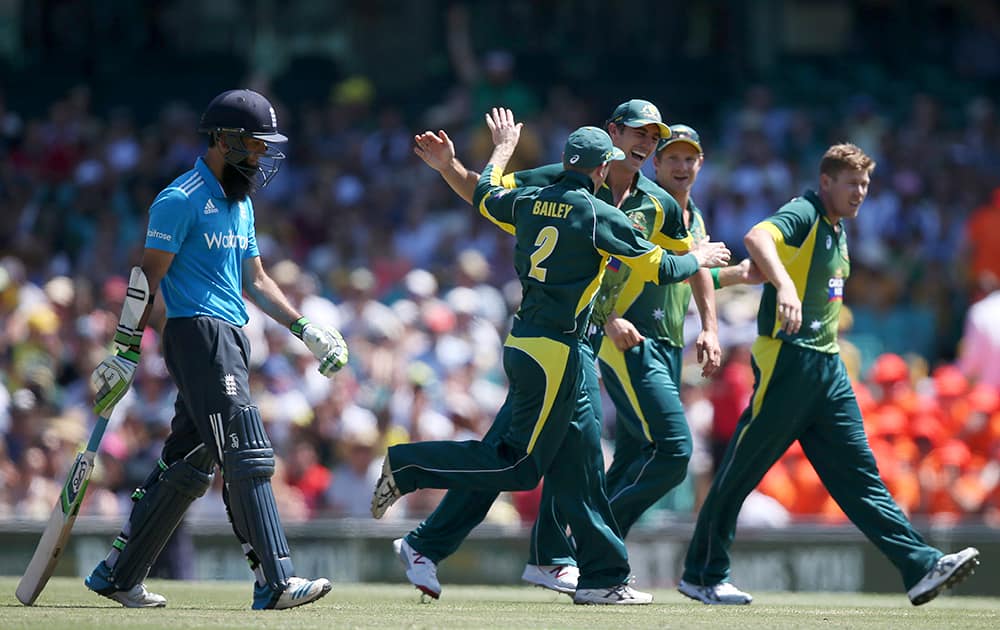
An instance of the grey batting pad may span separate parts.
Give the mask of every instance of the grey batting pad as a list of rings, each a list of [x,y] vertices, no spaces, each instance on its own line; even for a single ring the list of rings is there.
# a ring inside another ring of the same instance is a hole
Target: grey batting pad
[[[127,590],[144,580],[151,566],[178,525],[192,502],[205,494],[213,479],[214,461],[211,450],[203,445],[195,449],[184,458],[168,466],[161,460],[143,485],[133,493],[134,506],[129,519],[113,545],[121,551],[113,568],[114,585],[120,590]]]
[[[230,419],[223,442],[223,471],[229,497],[229,504],[233,526],[240,538],[248,542],[256,553],[267,584],[277,592],[283,591],[294,572],[287,541],[278,512],[270,481],[275,466],[273,451],[264,429],[258,408],[250,406],[243,409]]]

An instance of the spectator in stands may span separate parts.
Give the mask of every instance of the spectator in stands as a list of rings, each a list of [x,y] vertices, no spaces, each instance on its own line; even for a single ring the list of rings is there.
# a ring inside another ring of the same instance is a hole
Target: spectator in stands
[[[971,380],[1000,388],[1000,275],[994,276],[984,272],[982,285],[986,291],[986,297],[971,306],[966,316],[963,336],[960,347],[958,364],[964,374]],[[996,227],[1000,235],[1000,220],[998,220]],[[1000,252],[1000,242],[996,246],[996,252]],[[1000,218],[1000,206],[995,213]]]

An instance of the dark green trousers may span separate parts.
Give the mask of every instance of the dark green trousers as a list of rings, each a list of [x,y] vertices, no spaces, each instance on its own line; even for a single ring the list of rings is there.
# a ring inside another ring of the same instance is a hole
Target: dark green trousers
[[[614,522],[603,486],[603,462],[594,411],[584,385],[587,371],[593,372],[592,357],[585,342],[567,335],[557,335],[516,322],[504,348],[504,365],[510,384],[509,396],[483,441],[414,443],[391,447],[387,456],[400,492],[407,493],[419,488],[446,488],[450,490],[433,514],[406,538],[410,546],[437,563],[455,550],[471,529],[482,520],[499,491],[531,489],[545,476],[545,488],[552,493],[556,507],[573,532],[580,572],[579,588],[596,588],[623,584],[630,574],[626,550]]]
[[[696,527],[686,555],[683,580],[696,585],[712,585],[728,580],[730,569],[729,550],[734,539],[737,516],[745,498],[755,488],[765,474],[796,439],[832,497],[850,519],[900,571],[906,590],[915,585],[943,554],[924,542],[894,501],[882,481],[864,431],[863,422],[850,381],[839,355],[822,353],[760,336],[751,350],[755,385],[751,403],[741,418],[698,517]]]
[[[616,408],[616,426],[614,458],[606,473],[605,485],[614,516],[623,538],[646,510],[685,479],[692,450],[692,440],[679,393],[682,350],[661,340],[648,339],[623,353],[616,349],[610,339],[599,333],[591,337],[591,345],[598,350],[598,362],[605,386]],[[554,565],[575,564],[573,547],[565,535],[566,524],[559,514],[550,495],[544,488],[538,516],[533,528],[529,556],[529,564]],[[594,379],[587,384],[592,400],[600,400],[599,383]],[[594,420],[600,425],[601,419],[599,413]]]

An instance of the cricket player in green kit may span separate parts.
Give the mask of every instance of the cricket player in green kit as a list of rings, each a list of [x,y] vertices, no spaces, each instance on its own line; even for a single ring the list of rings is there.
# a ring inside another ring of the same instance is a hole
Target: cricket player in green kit
[[[612,509],[623,536],[643,511],[684,478],[691,451],[691,440],[676,384],[660,352],[645,351],[647,342],[634,323],[614,312],[616,299],[629,270],[612,258],[599,289],[591,319],[591,342],[595,351],[603,341],[611,355],[643,345],[632,353],[641,355],[642,365],[637,368],[638,377],[622,386],[614,400],[620,416],[649,416],[655,431],[641,448],[615,453],[621,483]],[[597,190],[596,197],[620,209],[641,235],[666,249],[681,253],[688,250],[692,242],[684,223],[683,211],[674,198],[638,170],[655,151],[658,143],[670,136],[670,128],[664,124],[657,108],[647,100],[633,99],[618,105],[606,123],[606,131],[626,158],[611,165],[607,179]],[[471,530],[482,520],[495,497],[453,490],[446,495],[436,511],[396,545],[412,582],[439,589],[434,565],[455,551]],[[578,573],[573,542],[566,536],[566,521],[558,512],[548,487],[544,485],[538,518],[532,531],[528,562],[521,577],[527,582],[572,595],[576,587]],[[416,137],[416,152],[462,197],[470,201],[476,176],[456,159],[453,145],[444,131],[426,132]],[[708,269],[702,269],[691,278],[704,329],[698,340],[699,358],[705,357],[707,374],[717,368],[721,357],[717,336],[712,279]],[[551,184],[564,170],[559,163],[504,175],[502,182],[506,188]],[[587,370],[585,386],[594,405],[597,442],[602,422],[600,385],[595,370]],[[667,298],[666,287],[637,281],[638,291],[660,303],[660,317]],[[656,327],[656,309],[631,314],[647,324],[637,324],[648,331]],[[419,555],[426,571],[414,572],[414,558]],[[646,470],[641,483],[632,483]]]
[[[509,110],[495,110],[488,120],[497,148],[479,179],[473,201],[482,214],[515,237],[515,267],[522,284],[523,299],[504,349],[504,367],[511,387],[506,401],[484,441],[415,443],[390,447],[372,501],[372,514],[378,519],[400,495],[425,487],[462,489],[495,496],[500,491],[534,488],[544,474],[559,509],[571,526],[578,545],[580,575],[573,602],[580,604],[639,604],[651,602],[651,596],[632,590],[626,582],[629,574],[626,550],[616,528],[603,488],[603,466],[590,398],[584,391],[586,331],[593,302],[608,259],[613,254],[650,282],[667,283],[692,275],[702,264],[716,266],[728,260],[728,251],[720,244],[709,244],[686,256],[672,256],[641,238],[618,210],[592,196],[607,175],[609,161],[625,159],[605,131],[587,126],[571,134],[564,149],[564,174],[552,186],[505,189],[499,183],[520,132]]]
[[[843,219],[856,217],[868,189],[874,162],[853,144],[837,144],[828,149],[821,161],[819,192],[809,191],[781,207],[776,214],[752,228],[743,241],[766,280],[758,315],[758,337],[751,350],[755,384],[750,403],[741,418],[698,517],[678,589],[682,594],[707,604],[749,604],[753,598],[729,582],[730,547],[734,538],[737,516],[745,498],[796,439],[827,489],[848,517],[900,571],[910,602],[922,605],[973,573],[980,552],[972,547],[948,555],[924,542],[894,501],[882,481],[865,434],[861,414],[837,346],[837,329],[844,284],[851,271]]]
[[[645,283],[623,268],[618,271],[620,288],[613,308],[640,334],[637,342],[627,346],[599,332],[592,338],[605,385],[617,411],[614,458],[606,474],[606,488],[612,508],[624,538],[645,510],[685,479],[692,448],[692,439],[679,393],[684,345],[684,321],[693,292],[690,282],[656,286]],[[657,182],[683,209],[682,224],[695,242],[707,239],[707,231],[702,215],[689,195],[704,159],[700,138],[696,131],[687,125],[670,125],[670,134],[660,140],[653,158]],[[710,269],[716,288],[741,283],[756,283],[762,280],[748,259],[736,266]],[[702,326],[715,337],[716,323],[713,317]],[[698,343],[698,362],[705,361],[706,347]],[[707,376],[715,369],[709,360],[702,373]],[[558,538],[546,547],[558,550]]]

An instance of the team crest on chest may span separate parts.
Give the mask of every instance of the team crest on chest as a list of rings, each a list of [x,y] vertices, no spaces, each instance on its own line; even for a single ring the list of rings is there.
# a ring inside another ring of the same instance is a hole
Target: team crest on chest
[[[627,215],[632,224],[633,228],[640,231],[645,236],[648,232],[648,220],[644,212],[637,211]]]

